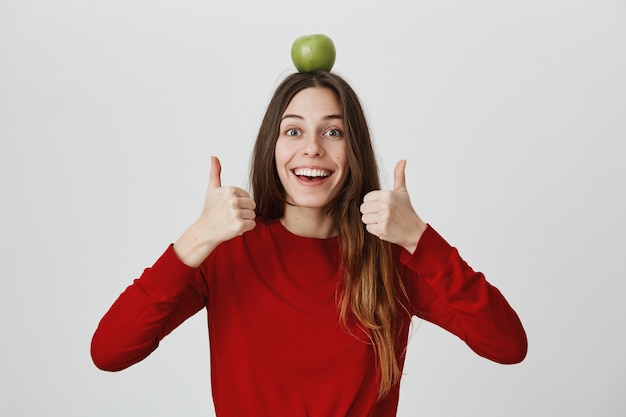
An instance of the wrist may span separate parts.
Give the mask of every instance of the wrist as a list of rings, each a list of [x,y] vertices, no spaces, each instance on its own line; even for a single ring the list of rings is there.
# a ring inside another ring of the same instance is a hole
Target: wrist
[[[207,234],[202,232],[200,228],[195,224],[194,224],[182,234],[178,240],[174,243],[173,248],[178,258],[185,264],[196,269],[220,243],[206,238]]]
[[[405,250],[411,254],[414,253],[421,238],[427,228],[427,224],[420,219],[417,226],[415,230],[411,235],[411,239],[410,239],[403,245],[402,245]]]

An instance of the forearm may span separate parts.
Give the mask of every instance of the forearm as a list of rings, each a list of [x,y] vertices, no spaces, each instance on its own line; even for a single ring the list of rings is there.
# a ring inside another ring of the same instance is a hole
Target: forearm
[[[522,361],[526,355],[527,347],[527,340],[525,331],[517,314],[499,290],[488,282],[482,273],[473,271],[458,255],[455,249],[451,254],[451,258],[446,269],[437,277],[433,278],[432,285],[439,289],[439,293],[447,302],[451,312],[450,319],[442,323],[442,326],[455,333],[473,350],[478,354],[499,363],[510,364]]]
[[[413,254],[417,247],[422,236],[428,227],[427,223],[420,219],[422,218],[417,217],[417,219],[412,223],[410,228],[406,228],[411,232],[407,233],[407,237],[406,241],[400,244],[408,253]]]
[[[140,278],[135,280],[118,298],[103,317],[92,339],[91,352],[94,363],[101,369],[115,371],[123,369],[145,358],[158,346],[160,340],[186,319],[199,310],[205,304],[199,279],[194,281],[197,271],[181,263],[170,246],[152,268],[146,269]]]
[[[215,241],[207,238],[206,233],[199,220],[190,226],[173,245],[174,251],[182,263],[192,268],[198,268],[201,264],[220,243],[219,241]]]
[[[526,334],[517,314],[497,288],[488,283],[482,273],[474,271],[445,240],[430,228],[423,235],[414,255],[403,254],[402,260],[414,274],[411,281],[411,294],[413,306],[417,315],[440,326],[456,335],[466,342],[468,346],[480,355],[500,363],[517,363],[525,357],[527,346]]]

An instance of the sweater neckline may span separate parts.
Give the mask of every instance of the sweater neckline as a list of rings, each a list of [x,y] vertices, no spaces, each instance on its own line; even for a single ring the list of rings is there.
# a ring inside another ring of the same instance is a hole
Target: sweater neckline
[[[339,244],[339,236],[336,236],[328,238],[316,238],[299,236],[291,232],[277,219],[267,223],[268,226],[272,231],[281,241],[285,243],[302,247],[317,248],[324,248],[337,247]]]

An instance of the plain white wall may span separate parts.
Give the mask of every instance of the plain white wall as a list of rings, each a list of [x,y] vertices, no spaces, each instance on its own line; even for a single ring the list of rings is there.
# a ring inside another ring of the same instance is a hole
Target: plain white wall
[[[349,80],[360,95],[369,116],[388,188],[395,161],[408,158],[407,182],[416,210],[460,250],[464,258],[504,292],[525,323],[530,342],[529,356],[521,365],[499,366],[478,357],[454,337],[427,323],[417,325],[408,352],[399,416],[623,416],[626,412],[626,337],[624,293],[626,156],[626,1],[536,0],[521,2],[447,0],[433,1],[158,1],[0,0],[0,295],[0,416],[213,416],[210,392],[207,332],[203,313],[194,317],[174,332],[149,359],[119,374],[99,372],[89,358],[89,341],[98,321],[117,295],[194,220],[202,205],[211,153],[222,157],[223,183],[245,186],[250,149],[271,92],[292,67],[289,54],[292,41],[299,35],[321,32],[333,37],[339,52],[334,70]]]

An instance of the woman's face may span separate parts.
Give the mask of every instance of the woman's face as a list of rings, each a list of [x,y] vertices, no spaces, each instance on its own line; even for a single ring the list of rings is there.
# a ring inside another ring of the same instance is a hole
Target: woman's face
[[[296,94],[287,107],[281,119],[279,136],[276,143],[275,156],[278,175],[285,190],[287,203],[300,207],[323,208],[338,194],[348,175],[347,143],[344,134],[343,116],[337,97],[332,90],[325,88],[307,88]]]

